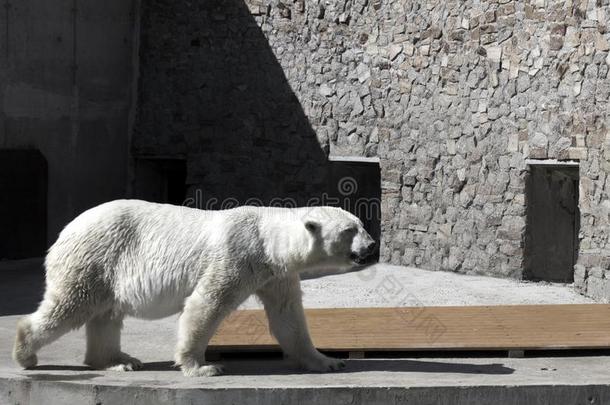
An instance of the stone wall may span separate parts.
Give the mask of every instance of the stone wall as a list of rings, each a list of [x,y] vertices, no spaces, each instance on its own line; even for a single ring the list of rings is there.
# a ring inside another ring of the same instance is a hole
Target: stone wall
[[[576,280],[591,291],[593,277],[602,281],[607,263],[608,204],[604,189],[610,162],[605,151],[608,136],[610,87],[608,64],[610,8],[607,1],[512,1],[246,0],[176,2],[169,0],[145,0],[143,5],[139,118],[133,146],[136,154],[181,156],[187,159],[189,181],[193,187],[204,187],[209,196],[265,197],[298,194],[301,201],[321,189],[326,156],[379,156],[382,176],[382,260],[431,269],[514,277],[523,276],[527,159],[573,159],[581,161],[582,250]]]
[[[183,158],[187,160],[187,180],[192,192],[203,191],[197,206],[216,209],[247,203],[278,203],[306,204],[308,197],[320,195],[325,184],[326,156],[323,139],[319,140],[310,123],[323,118],[307,117],[302,109],[308,107],[296,97],[288,78],[305,76],[305,53],[297,51],[297,43],[286,37],[283,44],[269,42],[245,3],[241,0],[178,2],[171,0],[144,1],[142,13],[142,22],[138,124],[134,136],[134,152],[138,157],[159,156]],[[273,51],[285,57],[285,66],[280,65]],[[295,33],[294,26],[281,36]]]

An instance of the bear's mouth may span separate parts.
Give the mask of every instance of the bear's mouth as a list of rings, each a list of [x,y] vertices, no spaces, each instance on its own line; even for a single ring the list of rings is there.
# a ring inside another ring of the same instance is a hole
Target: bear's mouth
[[[350,256],[350,260],[356,264],[361,265],[365,264],[367,260],[366,261],[366,257],[361,256],[355,253],[351,253]]]

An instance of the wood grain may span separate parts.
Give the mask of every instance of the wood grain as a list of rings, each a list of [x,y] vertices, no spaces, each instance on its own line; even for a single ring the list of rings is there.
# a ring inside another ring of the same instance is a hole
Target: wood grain
[[[576,305],[527,305],[505,306],[435,307],[308,309],[306,314],[312,339],[318,349],[332,351],[412,351],[435,350],[516,350],[567,349],[597,349],[610,347],[610,305],[600,304],[580,304]],[[269,335],[266,316],[262,310],[244,310],[235,312],[225,320],[210,343],[210,351],[262,351],[279,349],[275,340]]]

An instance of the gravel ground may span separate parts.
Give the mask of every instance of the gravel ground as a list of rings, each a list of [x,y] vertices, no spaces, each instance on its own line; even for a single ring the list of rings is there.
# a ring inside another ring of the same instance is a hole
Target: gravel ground
[[[305,307],[313,308],[330,307],[377,307],[400,306],[420,306],[500,305],[594,303],[595,301],[579,294],[572,285],[540,282],[533,282],[458,274],[454,273],[429,271],[407,267],[379,264],[358,272],[325,276],[319,278],[304,280],[302,284]],[[262,307],[253,297],[243,304],[241,308],[257,308]]]

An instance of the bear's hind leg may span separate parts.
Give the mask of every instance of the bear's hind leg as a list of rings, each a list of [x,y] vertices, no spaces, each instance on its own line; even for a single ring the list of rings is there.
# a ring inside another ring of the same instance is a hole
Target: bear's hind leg
[[[96,369],[106,369],[116,371],[132,371],[140,369],[144,366],[141,361],[126,354],[121,351],[120,335],[122,327],[123,315],[115,313],[111,310],[96,316],[89,320],[86,325],[87,347],[84,363]]]
[[[36,366],[38,360],[36,354],[42,347],[49,344],[71,330],[79,328],[86,320],[89,312],[77,302],[71,302],[65,298],[70,294],[60,294],[47,291],[44,298],[36,312],[20,319],[17,325],[17,331],[13,351],[13,359],[23,367],[28,368]],[[60,300],[56,297],[65,297]]]
[[[17,324],[17,331],[12,354],[13,359],[21,366],[25,369],[35,367],[38,361],[36,353],[42,345],[40,341],[42,339],[37,339],[32,328],[31,315],[30,316],[24,317],[19,320]]]

